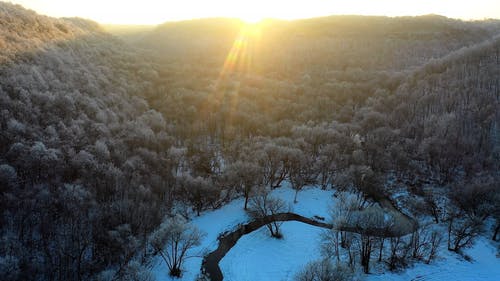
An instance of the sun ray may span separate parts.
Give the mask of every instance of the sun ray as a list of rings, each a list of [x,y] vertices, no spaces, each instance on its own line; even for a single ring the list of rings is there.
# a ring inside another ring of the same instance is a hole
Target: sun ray
[[[250,70],[251,63],[251,59],[254,55],[252,46],[257,42],[260,36],[260,24],[245,24],[242,28],[235,40],[225,60],[223,67],[219,76],[218,81],[219,81],[229,73],[236,73],[243,74]]]
[[[243,81],[245,76],[251,73],[256,48],[255,47],[259,42],[261,33],[260,28],[260,24],[247,24],[243,25],[233,42],[224,62],[217,78],[211,90],[211,94],[207,98],[207,103],[204,111],[206,117],[209,112],[221,114],[224,120],[224,124],[219,124],[219,128],[225,131],[232,126],[237,109],[239,105],[239,96]]]

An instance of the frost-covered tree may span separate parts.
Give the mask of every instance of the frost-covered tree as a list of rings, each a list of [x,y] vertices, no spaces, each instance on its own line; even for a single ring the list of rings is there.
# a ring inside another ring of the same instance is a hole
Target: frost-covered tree
[[[257,188],[262,184],[262,179],[261,168],[257,164],[250,162],[237,161],[234,163],[229,164],[224,173],[224,180],[226,185],[235,189],[243,194],[245,200],[244,203],[244,209],[247,210],[249,200],[252,193]]]
[[[261,219],[267,216],[272,216],[277,214],[282,213],[288,212],[290,208],[284,201],[279,198],[276,198],[270,195],[268,190],[262,189],[255,194],[250,200],[250,204],[248,212],[252,218]],[[280,233],[280,228],[283,222],[274,220],[270,223],[266,225],[272,237],[279,238],[283,237],[281,231]]]
[[[151,245],[158,254],[162,257],[169,270],[170,275],[177,277],[181,276],[182,272],[182,265],[186,259],[195,256],[195,254],[189,253],[189,250],[199,245],[203,236],[202,232],[194,226],[188,223],[185,219],[178,215],[171,218],[166,218],[159,227],[151,235],[149,239]]]
[[[353,221],[351,221],[351,224],[360,227],[360,236],[358,242],[360,246],[360,261],[362,266],[365,273],[369,273],[371,256],[374,249],[376,239],[367,231],[370,229],[377,228],[381,228],[384,224],[385,220],[383,211],[379,208],[373,207],[369,207],[364,210],[359,212],[354,215]]]
[[[96,276],[96,281],[112,281],[116,280],[131,281],[152,281],[156,280],[152,272],[147,268],[136,261],[132,261],[123,267],[117,272],[115,270],[109,269],[101,272]]]
[[[2,186],[2,189],[12,188],[16,186],[17,186],[18,182],[17,183],[18,179],[17,174],[15,168],[7,164],[4,164],[0,165],[0,186]]]
[[[448,227],[447,232],[448,244],[448,250],[456,252],[460,252],[463,248],[467,248],[472,246],[475,238],[483,231],[483,223],[480,218],[476,217],[471,217],[467,216],[462,213],[449,210],[446,218],[446,222]]]
[[[196,212],[197,216],[199,216],[201,211],[209,206],[215,206],[219,198],[220,191],[216,188],[212,180],[210,179],[199,177],[194,178],[189,175],[185,175],[179,178],[179,184],[181,187],[179,197],[181,198],[185,197],[187,200],[193,207]]]
[[[315,261],[308,264],[296,275],[294,280],[299,281],[346,281],[361,280],[361,278],[357,277],[353,274],[351,269],[347,267],[337,263],[337,264],[331,262],[327,260],[321,260],[319,261]]]
[[[292,187],[295,191],[294,199],[294,203],[298,203],[297,198],[299,191],[303,189],[306,185],[315,183],[315,174],[313,170],[313,164],[312,157],[308,155],[300,149],[296,148],[290,148],[288,152],[286,165],[288,166],[289,179]]]

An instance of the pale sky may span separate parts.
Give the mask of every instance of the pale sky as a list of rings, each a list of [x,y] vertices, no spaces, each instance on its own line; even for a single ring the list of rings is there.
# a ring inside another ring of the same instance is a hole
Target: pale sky
[[[469,19],[500,18],[500,0],[367,0],[302,0],[205,0],[66,0],[6,0],[10,2],[17,3],[43,14],[56,17],[69,17],[76,16],[91,19],[101,23],[128,24],[157,24],[169,21],[209,17],[234,17],[250,21],[255,21],[265,18],[292,19],[341,14],[381,15],[394,16],[432,14],[438,14],[454,18]]]

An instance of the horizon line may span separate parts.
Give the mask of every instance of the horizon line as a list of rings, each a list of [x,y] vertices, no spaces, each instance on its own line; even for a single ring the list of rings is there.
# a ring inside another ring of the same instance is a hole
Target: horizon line
[[[491,20],[496,21],[500,21],[500,18],[485,17],[481,18],[469,18],[451,17],[435,13],[425,13],[427,14],[409,15],[392,15],[370,14],[332,14],[309,17],[291,18],[269,17],[264,18],[257,22],[274,21],[290,22],[304,20],[316,19],[332,17],[370,17],[393,18],[414,18],[430,16],[442,17],[448,19],[466,22],[481,21],[487,21]],[[197,17],[181,19],[176,19],[168,20],[156,23],[148,23],[104,22],[88,18],[76,16],[77,18],[81,18],[96,22],[102,25],[132,26],[156,26],[169,23],[176,23],[199,20],[220,19],[230,19],[245,22],[245,20],[235,16],[217,16]],[[61,18],[75,18],[75,17],[58,17]]]

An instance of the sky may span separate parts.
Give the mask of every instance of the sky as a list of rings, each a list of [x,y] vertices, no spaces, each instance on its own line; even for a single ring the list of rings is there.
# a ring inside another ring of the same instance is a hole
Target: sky
[[[500,18],[500,0],[366,0],[351,0],[345,1],[333,0],[216,0],[6,0],[10,2],[20,4],[39,13],[55,17],[69,17],[76,16],[91,19],[101,23],[114,24],[157,24],[169,21],[174,21],[197,18],[216,17],[233,17],[252,22],[265,18],[292,19],[331,15],[346,14],[401,16],[410,15],[438,14],[453,18],[470,19]]]

